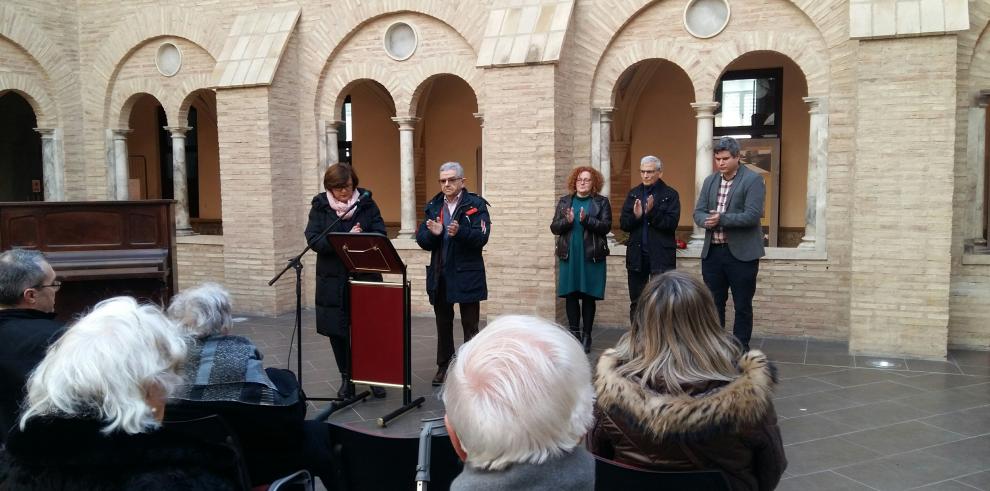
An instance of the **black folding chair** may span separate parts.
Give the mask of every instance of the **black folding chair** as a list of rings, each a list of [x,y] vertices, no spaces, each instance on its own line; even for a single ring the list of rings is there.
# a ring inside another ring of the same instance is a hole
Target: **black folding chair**
[[[731,487],[725,475],[721,471],[715,470],[689,471],[657,471],[641,469],[609,460],[595,455],[596,463],[595,491],[630,490],[693,490],[716,491],[730,491]]]

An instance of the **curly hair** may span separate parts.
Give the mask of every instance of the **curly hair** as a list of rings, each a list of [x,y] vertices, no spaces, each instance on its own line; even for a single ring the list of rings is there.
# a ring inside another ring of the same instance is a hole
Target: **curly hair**
[[[590,173],[592,178],[592,194],[598,194],[601,192],[604,182],[603,175],[597,170],[589,166],[578,166],[572,170],[567,179],[567,188],[570,193],[576,193],[576,180],[580,174],[586,171]]]

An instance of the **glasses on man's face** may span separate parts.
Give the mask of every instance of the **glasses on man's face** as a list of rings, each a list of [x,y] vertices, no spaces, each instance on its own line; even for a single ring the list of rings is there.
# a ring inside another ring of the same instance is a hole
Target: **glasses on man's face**
[[[463,177],[453,177],[451,178],[442,178],[438,179],[439,184],[441,185],[445,185],[449,183],[452,184],[456,183],[464,179]]]
[[[641,168],[640,173],[643,174],[653,174],[657,172],[656,170],[642,170]]]
[[[575,180],[578,183],[591,183],[593,179],[589,178],[579,178]]]
[[[62,285],[62,282],[58,281],[53,281],[53,283],[49,284],[45,284],[39,285],[32,287],[35,289],[49,288],[53,288],[55,291],[59,290]]]

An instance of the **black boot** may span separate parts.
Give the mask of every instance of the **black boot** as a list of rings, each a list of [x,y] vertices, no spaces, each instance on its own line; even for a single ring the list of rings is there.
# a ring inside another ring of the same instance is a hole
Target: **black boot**
[[[575,326],[571,326],[569,329],[572,335],[581,343],[582,335],[579,327]]]
[[[387,394],[385,388],[377,386],[370,386],[371,390],[372,393],[375,398],[385,398]]]
[[[592,345],[591,328],[586,328],[583,333],[582,338],[584,351],[586,354],[590,353]]]
[[[355,394],[355,387],[353,383],[350,379],[348,374],[342,373],[341,376],[341,384],[337,392],[337,397],[343,399],[347,399],[353,397]]]

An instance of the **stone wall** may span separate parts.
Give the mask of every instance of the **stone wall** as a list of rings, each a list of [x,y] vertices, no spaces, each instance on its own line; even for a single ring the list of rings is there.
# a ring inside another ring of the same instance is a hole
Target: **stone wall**
[[[207,282],[226,284],[225,271],[225,258],[222,236],[190,236],[177,238],[177,253],[178,285],[179,291]]]

